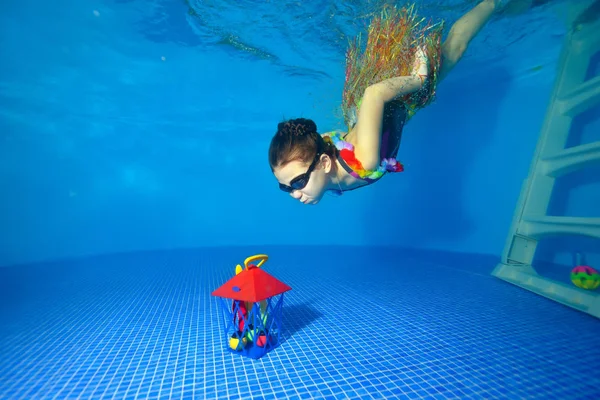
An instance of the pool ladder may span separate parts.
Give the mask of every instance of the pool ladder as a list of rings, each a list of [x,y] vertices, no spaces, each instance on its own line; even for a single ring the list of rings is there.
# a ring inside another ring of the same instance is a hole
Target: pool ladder
[[[591,58],[600,51],[600,21],[596,19],[578,25],[566,33],[558,65],[557,75],[547,112],[527,178],[524,182],[514,215],[500,263],[493,269],[492,275],[511,283],[566,305],[600,318],[600,292],[588,291],[540,276],[532,266],[538,241],[549,236],[578,234],[600,239],[600,218],[553,216],[547,214],[556,179],[564,175],[600,162],[600,141],[565,149],[573,118],[600,103],[600,75],[586,80]],[[596,0],[588,9],[597,8],[600,0]]]

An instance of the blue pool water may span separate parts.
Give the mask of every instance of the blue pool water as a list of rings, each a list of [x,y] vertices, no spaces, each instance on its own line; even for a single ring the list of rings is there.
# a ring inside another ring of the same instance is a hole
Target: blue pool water
[[[283,340],[280,346],[257,361],[229,353],[218,302],[210,293],[234,275],[234,266],[257,249],[241,248],[134,253],[0,269],[2,325],[0,329],[0,399],[80,398],[263,399],[359,399],[363,398],[438,399],[597,399],[600,393],[600,348],[595,345],[600,325],[596,319],[491,277],[489,273],[497,259],[487,256],[382,248],[305,247],[287,248],[262,248],[272,257],[262,268],[293,288],[286,294],[283,312]]]

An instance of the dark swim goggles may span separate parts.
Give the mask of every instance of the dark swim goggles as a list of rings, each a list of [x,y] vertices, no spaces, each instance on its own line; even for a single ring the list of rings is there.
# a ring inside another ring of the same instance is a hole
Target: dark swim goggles
[[[296,190],[300,190],[304,188],[308,183],[310,176],[312,172],[316,166],[322,153],[322,152],[318,151],[308,169],[306,172],[292,179],[289,186],[281,183],[279,183],[279,188],[285,192],[290,193]]]

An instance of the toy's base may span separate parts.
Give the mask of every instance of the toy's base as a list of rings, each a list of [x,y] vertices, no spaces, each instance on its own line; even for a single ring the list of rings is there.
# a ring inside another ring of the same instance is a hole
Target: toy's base
[[[239,346],[238,350],[228,347],[229,352],[237,354],[254,359],[258,359],[277,347],[279,343],[277,343],[276,337],[271,336],[263,346],[259,346],[257,343],[253,342],[247,343],[247,346]]]

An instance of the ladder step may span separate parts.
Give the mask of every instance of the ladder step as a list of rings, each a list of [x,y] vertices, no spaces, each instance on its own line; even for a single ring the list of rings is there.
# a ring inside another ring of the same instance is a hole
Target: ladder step
[[[563,234],[572,235],[582,235],[600,239],[600,218],[572,217],[550,216],[523,216],[518,230],[520,234],[537,239],[547,236]]]
[[[600,101],[600,76],[598,76],[582,83],[582,84],[566,94],[559,99],[559,109],[561,110],[561,114],[568,116],[574,117],[592,107]]]
[[[570,148],[562,151],[555,155],[543,158],[540,162],[540,171],[545,175],[553,177],[557,177],[585,167],[596,162],[600,162],[600,141],[591,143]]]
[[[570,285],[537,275],[537,273],[531,271],[531,266],[511,265],[501,263],[493,270],[492,275],[505,281],[550,299],[600,318],[600,293],[593,291],[586,291]]]

